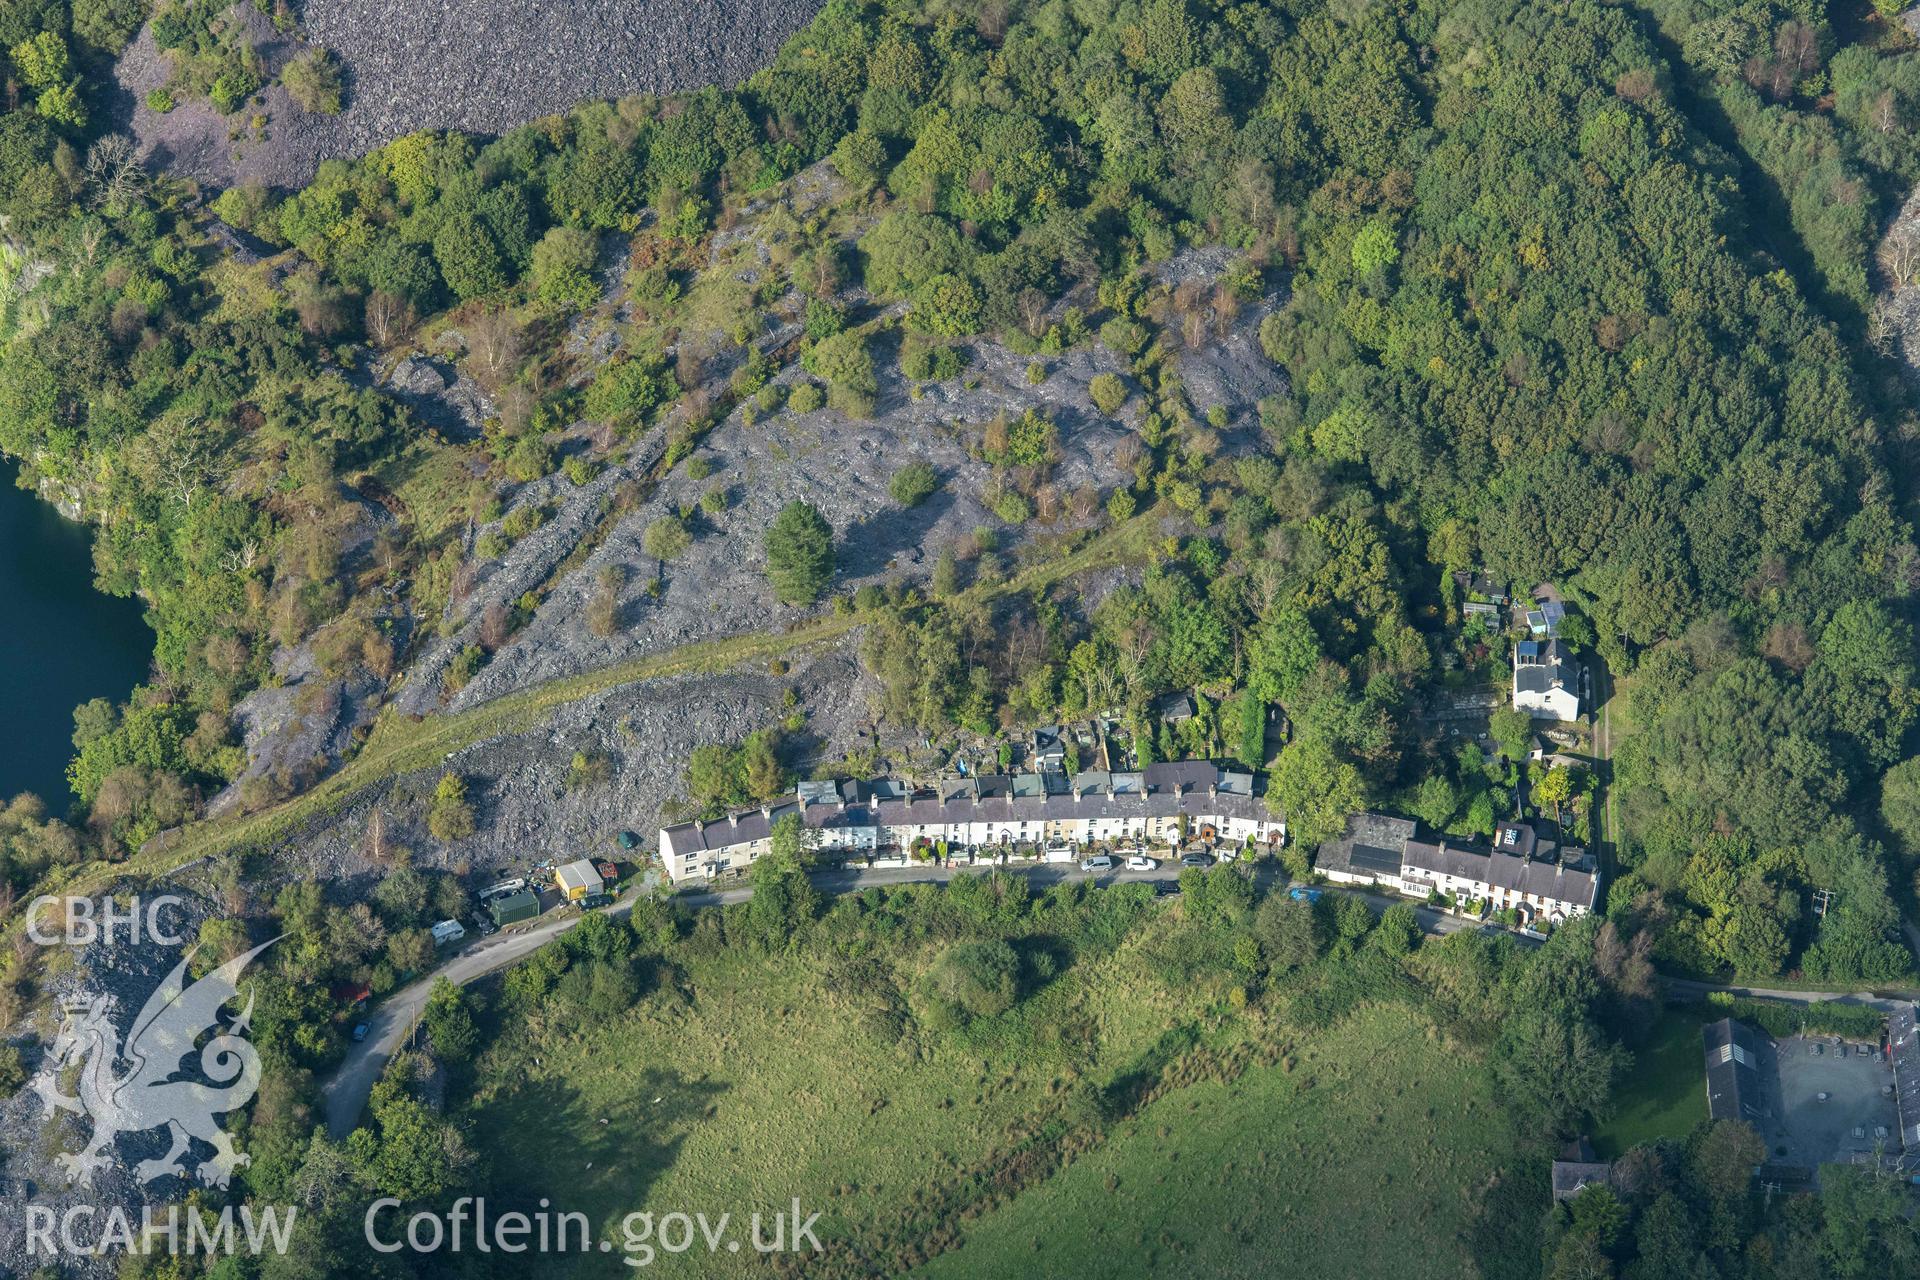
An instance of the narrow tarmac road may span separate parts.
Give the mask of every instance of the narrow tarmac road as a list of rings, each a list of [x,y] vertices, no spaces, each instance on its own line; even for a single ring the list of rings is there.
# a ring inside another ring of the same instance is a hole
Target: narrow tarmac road
[[[1712,984],[1688,979],[1664,978],[1668,1002],[1691,1001],[1711,993],[1723,993],[1743,998],[1766,999],[1795,1004],[1809,1004],[1833,1001],[1863,1006],[1888,1013],[1903,1002],[1898,998],[1879,995],[1871,991],[1816,991],[1773,989],[1738,985]]]
[[[435,982],[442,977],[461,986],[516,962],[577,925],[583,914],[565,907],[564,914],[524,929],[504,931],[463,948],[439,967],[386,998],[370,1015],[367,1039],[353,1045],[323,1089],[328,1133],[338,1142],[355,1127],[385,1066],[414,1028]],[[838,895],[879,886],[920,882],[942,882],[991,868],[966,866],[818,871],[811,877],[821,892]],[[1102,884],[1177,881],[1180,870],[1178,863],[1164,859],[1156,871],[1088,873],[1071,863],[1014,868],[1040,890],[1063,881],[1093,880]],[[1439,935],[1481,926],[1478,922],[1411,903],[1424,930]],[[719,891],[682,895],[674,901],[695,909],[746,901],[752,890],[744,886]],[[1283,882],[1284,874],[1276,864],[1263,861],[1255,871],[1255,884],[1264,888]],[[1379,910],[1405,899],[1357,891],[1333,890],[1357,893]],[[604,910],[608,915],[629,913],[635,899],[630,896]]]

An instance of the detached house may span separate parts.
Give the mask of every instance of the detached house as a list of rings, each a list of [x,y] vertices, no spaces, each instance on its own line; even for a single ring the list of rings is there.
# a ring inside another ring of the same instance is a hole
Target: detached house
[[[1570,721],[1578,718],[1581,706],[1579,692],[1583,671],[1563,642],[1557,639],[1520,641],[1514,646],[1513,707],[1538,719]]]

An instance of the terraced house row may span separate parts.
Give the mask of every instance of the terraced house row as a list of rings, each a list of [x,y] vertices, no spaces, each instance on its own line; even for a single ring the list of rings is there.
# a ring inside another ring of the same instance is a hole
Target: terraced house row
[[[1422,898],[1438,892],[1463,904],[1481,900],[1491,911],[1515,910],[1524,925],[1558,924],[1596,909],[1602,880],[1597,861],[1586,848],[1562,844],[1537,832],[1530,823],[1511,821],[1498,824],[1491,847],[1445,835],[1421,840],[1417,820],[1373,813],[1350,815],[1342,838],[1320,846],[1314,870],[1333,882],[1383,888]]]
[[[1252,773],[1224,770],[1205,760],[1154,764],[1138,771],[1043,772],[944,778],[924,789],[894,778],[801,783],[794,798],[706,822],[696,821],[662,828],[660,850],[670,878],[677,882],[740,870],[770,850],[773,826],[789,814],[798,815],[812,833],[816,849],[845,856],[944,843],[951,850],[1009,850],[1017,846],[1173,843],[1183,837],[1277,844],[1285,840],[1284,818],[1267,805],[1263,781]]]

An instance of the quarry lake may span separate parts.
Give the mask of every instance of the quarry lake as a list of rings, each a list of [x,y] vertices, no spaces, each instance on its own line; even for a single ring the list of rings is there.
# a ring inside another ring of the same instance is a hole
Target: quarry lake
[[[65,767],[72,752],[73,708],[94,697],[122,700],[147,672],[154,641],[139,601],[106,596],[94,589],[89,529],[61,517],[51,505],[15,485],[16,468],[0,463],[0,617],[0,801],[31,790],[46,800],[50,813],[63,816],[72,800],[65,781]]]

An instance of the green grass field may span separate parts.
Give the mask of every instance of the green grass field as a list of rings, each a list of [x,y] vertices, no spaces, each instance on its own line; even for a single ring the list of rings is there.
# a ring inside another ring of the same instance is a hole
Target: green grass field
[[[1512,1140],[1481,1065],[1447,1049],[1399,1009],[1366,1010],[1301,1048],[1293,1071],[1256,1067],[1232,1084],[1201,1084],[1177,1091],[1144,1109],[1106,1144],[1006,1207],[966,1227],[962,1247],[937,1259],[920,1274],[932,1278],[1043,1274],[1053,1278],[1170,1275],[1186,1277],[1332,1276],[1467,1277],[1481,1274],[1469,1248],[1481,1190],[1498,1176]]]
[[[1481,1062],[1432,1033],[1418,1012],[1401,1005],[1367,1010],[1327,1031],[1298,1036],[1255,1015],[1225,1016],[1222,988],[1160,981],[1165,934],[1148,926],[1113,951],[1083,959],[1001,1018],[882,1046],[856,1002],[834,993],[833,960],[758,956],[733,947],[684,962],[681,992],[655,991],[625,1015],[577,1033],[558,1026],[510,1026],[486,1053],[468,1110],[474,1142],[491,1164],[494,1197],[530,1202],[538,1197],[587,1213],[616,1252],[545,1261],[554,1275],[621,1275],[618,1222],[631,1211],[747,1214],[800,1202],[819,1212],[830,1255],[807,1275],[905,1274],[931,1258],[928,1275],[1308,1275],[1318,1262],[1354,1275],[1467,1276],[1490,1238],[1479,1213],[1494,1186],[1511,1179],[1530,1204],[1508,1236],[1526,1253],[1545,1198],[1544,1169],[1510,1174],[1512,1137]],[[1182,1081],[1127,1117],[1103,1124],[1073,1110],[1076,1081],[1104,1085],[1139,1075],[1145,1063]],[[676,1275],[767,1274],[760,1258],[699,1250],[669,1260]],[[1071,1161],[1015,1174],[1034,1135],[1077,1133]],[[1212,1069],[1183,1070],[1191,1046]],[[1369,1212],[1366,1232],[1352,1230],[1359,1205]]]
[[[1648,1040],[1635,1051],[1634,1065],[1615,1094],[1613,1116],[1592,1138],[1601,1158],[1614,1159],[1638,1143],[1662,1137],[1682,1138],[1707,1117],[1700,1017],[1682,1012],[1665,1011]]]

